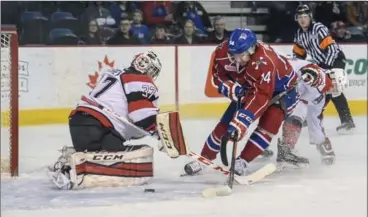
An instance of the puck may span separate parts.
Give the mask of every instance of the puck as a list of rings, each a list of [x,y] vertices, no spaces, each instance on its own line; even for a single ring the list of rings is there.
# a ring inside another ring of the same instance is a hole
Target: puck
[[[149,192],[154,193],[155,191],[155,189],[144,189],[144,192]]]

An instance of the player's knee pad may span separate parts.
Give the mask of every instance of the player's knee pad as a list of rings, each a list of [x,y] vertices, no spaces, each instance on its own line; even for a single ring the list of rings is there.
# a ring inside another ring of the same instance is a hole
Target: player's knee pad
[[[143,146],[139,149],[136,149],[132,151],[112,152],[77,152],[72,155],[71,160],[71,167],[70,176],[72,182],[76,183],[74,188],[97,187],[114,187],[123,186],[140,185],[144,184],[153,177],[153,148],[149,146]]]

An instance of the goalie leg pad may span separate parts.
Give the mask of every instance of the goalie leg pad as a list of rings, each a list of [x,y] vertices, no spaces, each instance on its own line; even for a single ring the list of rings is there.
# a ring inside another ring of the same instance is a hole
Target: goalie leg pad
[[[144,146],[137,150],[126,152],[78,152],[72,155],[72,159],[70,175],[72,182],[78,183],[78,185],[74,185],[74,188],[103,187],[116,187],[136,185],[141,185],[147,183],[153,176],[153,148],[148,146]]]
[[[172,158],[176,158],[181,155],[185,155],[188,153],[188,149],[186,145],[184,137],[180,120],[179,112],[165,112],[157,115],[156,119],[157,125],[157,131],[158,131],[161,143],[165,150],[168,155]]]

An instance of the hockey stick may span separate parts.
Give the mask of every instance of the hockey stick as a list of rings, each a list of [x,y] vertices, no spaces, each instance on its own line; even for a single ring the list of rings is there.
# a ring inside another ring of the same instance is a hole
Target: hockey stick
[[[236,130],[235,132],[232,139],[233,141],[233,145],[231,161],[229,178],[228,183],[229,188],[232,189],[234,180],[235,170],[235,161],[237,148],[238,140],[237,142],[238,137],[238,133]],[[227,149],[227,144],[229,140],[231,135],[226,135],[222,137],[220,147],[220,154],[222,162],[225,166],[228,166]],[[236,106],[236,110],[239,110],[241,107],[241,97],[238,97],[238,100]]]

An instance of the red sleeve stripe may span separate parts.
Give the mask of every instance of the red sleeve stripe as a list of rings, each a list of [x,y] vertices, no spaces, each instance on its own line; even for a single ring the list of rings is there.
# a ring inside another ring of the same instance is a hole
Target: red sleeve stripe
[[[137,101],[132,101],[128,103],[128,112],[131,113],[138,110],[148,108],[156,108],[151,101],[145,100],[135,100]]]

